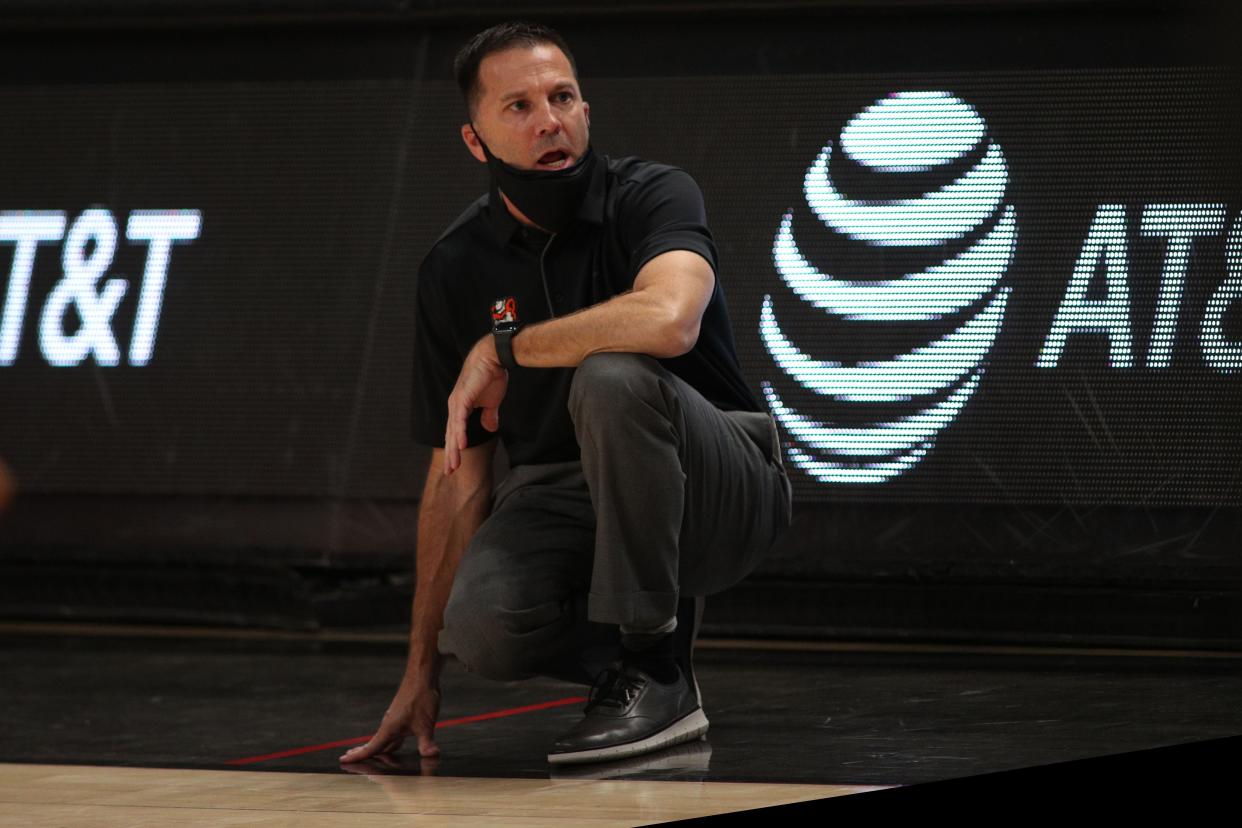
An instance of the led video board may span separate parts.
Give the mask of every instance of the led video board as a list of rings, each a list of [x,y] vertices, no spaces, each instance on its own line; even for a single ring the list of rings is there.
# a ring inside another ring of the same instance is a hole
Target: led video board
[[[704,193],[744,375],[782,428],[787,461],[800,502],[1215,505],[1241,502],[1242,232],[1236,79],[1216,68],[583,79],[598,150],[677,164],[695,175]],[[5,400],[0,449],[27,491],[173,493],[408,498],[418,494],[420,452],[408,439],[414,280],[420,257],[486,182],[459,142],[460,104],[449,82],[325,81],[0,88],[10,129],[0,134],[11,180],[0,203],[0,384]]]

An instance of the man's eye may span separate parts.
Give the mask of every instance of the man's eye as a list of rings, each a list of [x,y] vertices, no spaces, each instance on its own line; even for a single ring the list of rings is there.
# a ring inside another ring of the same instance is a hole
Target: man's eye
[[[562,103],[567,103],[573,101],[573,94],[567,91],[563,91],[557,95],[557,100]]]
[[[511,104],[511,108],[518,111],[526,109],[526,103],[523,101],[516,101]]]

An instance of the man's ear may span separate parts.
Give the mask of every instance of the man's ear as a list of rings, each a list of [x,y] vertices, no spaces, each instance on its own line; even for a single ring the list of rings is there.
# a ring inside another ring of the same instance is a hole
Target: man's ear
[[[582,106],[585,120],[588,127],[590,126],[590,119],[589,115],[590,109],[589,103],[584,100]]]
[[[486,163],[486,158],[479,138],[473,127],[470,123],[466,123],[461,126],[461,136],[470,153],[480,162]]]

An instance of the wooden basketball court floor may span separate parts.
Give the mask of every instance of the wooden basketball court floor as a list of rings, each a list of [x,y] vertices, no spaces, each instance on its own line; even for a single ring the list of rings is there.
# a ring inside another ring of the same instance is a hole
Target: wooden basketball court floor
[[[410,745],[392,759],[343,767],[337,757],[370,734],[390,699],[403,664],[399,634],[303,634],[199,629],[6,623],[0,634],[0,826],[144,826],[637,825],[829,797],[862,795],[880,789],[1242,734],[1242,653],[1214,652],[704,641],[696,658],[711,728],[707,739],[627,762],[554,768],[545,761],[546,746],[579,715],[585,688],[548,679],[501,683],[477,679],[450,662],[444,675],[439,760],[420,760]]]

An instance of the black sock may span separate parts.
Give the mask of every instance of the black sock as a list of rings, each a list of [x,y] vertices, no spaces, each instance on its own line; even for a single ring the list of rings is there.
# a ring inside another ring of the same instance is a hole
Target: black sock
[[[625,663],[632,664],[650,675],[659,683],[668,684],[677,681],[681,674],[674,657],[673,633],[667,633],[652,641],[649,636],[622,636],[622,646]]]

